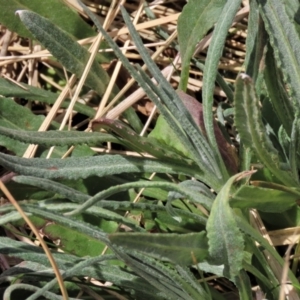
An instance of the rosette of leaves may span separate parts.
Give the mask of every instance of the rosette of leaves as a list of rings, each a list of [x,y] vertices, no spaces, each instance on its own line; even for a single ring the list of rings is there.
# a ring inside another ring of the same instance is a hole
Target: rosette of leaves
[[[48,159],[40,158],[27,159],[0,153],[0,164],[17,174],[9,185],[24,210],[51,240],[59,240],[64,253],[53,253],[71,296],[78,290],[79,286],[87,286],[107,299],[114,293],[132,299],[224,299],[221,293],[206,283],[204,273],[211,273],[228,279],[234,283],[241,299],[252,299],[252,294],[249,273],[269,299],[278,299],[280,292],[280,279],[270,265],[267,257],[271,256],[279,267],[283,267],[284,260],[262,235],[249,224],[249,209],[257,209],[270,224],[276,214],[284,214],[287,224],[294,226],[298,215],[297,199],[300,195],[298,173],[299,160],[298,147],[299,131],[297,78],[299,70],[298,56],[299,36],[297,17],[298,3],[291,1],[251,1],[249,19],[245,66],[247,75],[239,75],[234,92],[218,74],[218,64],[229,28],[242,1],[217,1],[188,1],[179,20],[179,39],[184,59],[181,87],[185,91],[187,69],[196,43],[214,26],[212,39],[204,66],[203,105],[182,91],[174,91],[147,53],[124,8],[122,14],[137,47],[150,72],[159,84],[155,85],[141,68],[132,66],[103,28],[95,16],[81,4],[120,60],[158,108],[162,117],[149,137],[141,137],[129,126],[122,122],[101,118],[93,123],[94,133],[49,131],[41,133],[0,126],[0,135],[9,141],[15,140],[21,143],[34,143],[44,147],[80,145],[88,146],[111,142],[139,153],[137,157],[122,155],[95,155],[85,152],[63,160],[55,158]],[[18,289],[26,289],[34,300],[41,295],[51,299],[57,299],[56,282],[46,257],[39,248],[5,238],[0,238],[1,253],[14,255],[25,261],[1,276],[3,280],[22,279],[23,283],[15,283],[6,291],[7,295]],[[240,143],[239,159],[229,140],[222,133],[212,114],[214,81],[222,85],[227,97],[233,101],[235,123]],[[18,15],[34,36],[38,26],[33,21],[46,22],[35,13],[23,10]],[[1,225],[20,221],[20,217],[9,204],[1,207]],[[288,279],[293,289],[292,298],[298,299],[299,284],[293,271],[288,269]],[[113,286],[97,287],[85,281],[85,276],[111,282]],[[139,193],[143,196],[137,204],[133,200]],[[190,21],[193,30],[183,30]],[[100,255],[106,247],[110,248],[108,254]],[[148,179],[151,173],[156,173],[152,180]],[[95,131],[105,129],[107,133]]]

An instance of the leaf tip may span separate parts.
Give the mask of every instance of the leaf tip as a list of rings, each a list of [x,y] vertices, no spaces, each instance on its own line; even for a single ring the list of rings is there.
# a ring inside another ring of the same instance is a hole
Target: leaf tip
[[[25,10],[16,10],[15,13],[15,15],[20,17],[21,13]]]

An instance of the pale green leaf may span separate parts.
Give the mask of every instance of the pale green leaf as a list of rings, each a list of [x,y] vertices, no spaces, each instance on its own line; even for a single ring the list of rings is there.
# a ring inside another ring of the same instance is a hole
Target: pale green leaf
[[[288,86],[293,97],[293,100],[299,111],[300,107],[300,92],[299,88],[300,76],[300,55],[299,51],[300,47],[300,39],[296,29],[295,24],[287,13],[285,2],[276,0],[258,0],[260,11],[262,17],[267,31],[269,35],[271,45],[274,51],[275,61],[278,67],[282,70],[286,83]]]
[[[245,147],[252,149],[261,162],[276,176],[278,180],[289,186],[296,186],[297,182],[291,175],[291,173],[280,169],[280,162],[278,153],[266,133],[265,128],[262,122],[261,111],[259,104],[259,100],[256,95],[252,81],[250,77],[242,73],[238,78],[236,82],[235,99],[235,124]]]
[[[203,1],[195,0],[190,0],[184,7],[180,16],[178,20],[178,38],[180,47],[180,51],[182,60],[182,71],[180,85],[180,90],[186,90],[187,83],[189,76],[189,67],[190,61],[195,49],[196,44],[202,39],[210,28],[217,22],[221,12],[226,2],[225,0],[201,0]]]
[[[209,246],[209,256],[213,259],[214,263],[219,265],[224,264],[224,275],[232,280],[237,276],[242,268],[244,245],[244,240],[243,235],[237,226],[235,218],[235,214],[229,203],[231,197],[234,190],[233,186],[234,182],[242,178],[251,174],[250,172],[245,172],[236,175],[230,178],[219,193],[214,201],[210,215],[208,219],[206,228]]]
[[[12,31],[17,32],[20,36],[31,38],[32,36],[29,31],[25,29],[21,21],[15,16],[15,12],[20,9],[32,11],[42,16],[47,18],[62,29],[77,38],[80,39],[95,35],[95,33],[87,23],[83,21],[75,11],[70,9],[63,1],[59,0],[49,0],[42,2],[42,4],[40,0],[0,0],[0,5],[2,8],[0,11],[0,20],[1,24],[7,27]]]
[[[158,259],[170,261],[180,265],[191,265],[195,260],[201,262],[206,256],[208,251],[207,248],[207,240],[205,232],[200,233],[178,234],[166,234],[132,233],[120,233],[110,234],[109,238],[112,243],[122,247],[126,247],[128,250],[132,249],[140,251]]]
[[[205,64],[205,68],[203,74],[203,85],[202,89],[203,103],[203,110],[204,122],[207,135],[210,144],[216,161],[217,161],[222,174],[223,178],[228,178],[228,172],[222,158],[218,147],[214,130],[214,120],[212,111],[213,103],[213,96],[218,68],[220,58],[221,58],[228,31],[237,12],[241,4],[241,0],[232,0],[226,2],[221,14],[223,16],[219,20],[214,30],[211,42],[208,51]]]
[[[18,14],[21,20],[26,27],[40,43],[52,53],[65,68],[80,78],[86,66],[89,57],[89,53],[85,48],[81,46],[69,35],[48,20],[32,12],[24,10],[19,10]],[[99,64],[95,61],[94,61],[86,80],[86,85],[93,89],[101,96],[103,95],[108,84],[109,80],[109,76]],[[116,89],[114,91],[116,94]]]

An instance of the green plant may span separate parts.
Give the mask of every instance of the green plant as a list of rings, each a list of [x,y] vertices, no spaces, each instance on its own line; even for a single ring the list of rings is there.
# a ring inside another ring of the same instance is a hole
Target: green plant
[[[128,71],[156,105],[161,115],[152,133],[145,137],[137,135],[138,121],[126,123],[101,117],[92,123],[93,132],[57,131],[35,132],[42,121],[28,110],[21,108],[9,99],[1,98],[1,145],[15,152],[16,156],[0,153],[0,164],[17,174],[7,185],[23,209],[52,241],[59,240],[64,253],[52,252],[70,295],[76,295],[80,288],[89,289],[110,300],[113,295],[130,299],[224,299],[223,295],[206,283],[204,272],[227,278],[236,285],[241,299],[252,299],[249,273],[269,299],[280,299],[288,278],[293,289],[290,293],[291,299],[298,299],[299,285],[296,275],[289,268],[286,277],[281,278],[285,261],[262,235],[250,225],[251,213],[261,217],[271,229],[298,226],[299,168],[299,120],[298,83],[300,61],[298,51],[300,44],[297,14],[300,5],[295,1],[258,0],[250,2],[245,68],[246,74],[239,75],[233,91],[218,72],[218,64],[229,29],[242,1],[204,1],[188,1],[179,20],[179,40],[184,59],[180,88],[186,90],[189,64],[195,45],[216,22],[204,66],[203,91],[203,106],[180,91],[175,91],[149,56],[125,9],[121,8],[123,17],[140,54],[151,74],[159,84],[155,85],[143,69],[132,65],[102,27],[98,20],[85,6],[81,5]],[[14,275],[4,274],[12,282],[20,277],[24,283],[14,283],[6,291],[7,296],[19,288],[32,293],[27,299],[36,299],[41,295],[50,299],[58,299],[57,280],[49,269],[48,257],[39,248],[2,237],[0,241],[0,253],[11,254],[24,260],[21,266],[14,266]],[[32,11],[18,11],[19,17],[35,38],[46,45],[63,65],[78,76],[82,74],[84,63],[79,58],[83,55],[88,59],[88,53],[47,20]],[[231,103],[237,134],[234,138],[239,141],[239,173],[236,155],[229,140],[224,137],[212,114],[214,81],[222,87]],[[53,97],[50,92],[29,88],[25,91],[1,79],[1,94],[6,97],[22,94],[26,98],[49,102]],[[105,142],[112,142],[142,155],[138,156],[105,154],[97,155],[87,146],[96,146]],[[95,62],[86,83],[102,96],[108,77]],[[1,206],[1,225],[19,222],[21,218],[11,205]],[[24,143],[42,145],[39,158],[20,158],[26,147]],[[42,158],[49,147],[56,146],[53,154],[58,157],[71,145],[77,145],[70,158]],[[93,285],[83,277],[96,278],[101,281],[114,283],[111,287]],[[91,118],[94,112],[83,105],[77,104],[74,109]],[[15,111],[14,129],[7,121]],[[132,111],[123,117],[136,120],[136,116]],[[30,129],[21,132],[31,117]],[[141,195],[139,203],[132,200]],[[190,21],[194,28],[186,28]],[[52,130],[59,126],[52,122]],[[201,62],[194,62],[202,69]],[[50,37],[43,37],[46,31]],[[95,132],[104,129],[108,132]],[[276,218],[280,213],[281,221]]]

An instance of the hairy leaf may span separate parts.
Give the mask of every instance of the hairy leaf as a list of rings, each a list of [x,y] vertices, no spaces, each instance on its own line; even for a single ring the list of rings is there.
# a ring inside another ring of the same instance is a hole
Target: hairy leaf
[[[83,47],[78,44],[72,37],[52,23],[46,19],[32,12],[24,10],[19,10],[18,14],[22,22],[38,41],[52,53],[64,67],[73,73],[78,77],[81,77],[89,57],[89,52]],[[109,76],[99,64],[95,61],[94,61],[86,80],[86,84],[97,92],[101,96],[103,95],[108,84],[109,80]]]
[[[291,175],[291,173],[280,169],[280,162],[278,152],[274,147],[266,133],[265,128],[262,122],[261,113],[259,105],[259,101],[255,93],[253,83],[249,76],[243,74],[236,80],[235,103],[235,124],[239,132],[241,139],[245,146],[253,150],[259,159],[280,181],[289,186],[296,186],[297,182]]]
[[[300,47],[300,38],[295,27],[295,23],[290,18],[286,11],[286,8],[284,2],[275,0],[258,0],[261,15],[264,21],[265,27],[269,35],[271,45],[274,51],[275,61],[278,67],[282,70],[285,80],[288,85],[295,104],[299,111],[300,107],[300,92],[299,88],[300,76],[300,54],[298,50]]]
[[[108,155],[92,157],[71,158],[61,159],[48,159],[36,158],[30,159],[20,158],[0,153],[0,161],[1,165],[17,173],[24,175],[29,175],[38,176],[51,179],[64,178],[72,179],[85,178],[94,175],[100,176],[125,173],[133,173],[156,172],[175,174],[183,174],[193,176],[197,178],[201,178],[201,172],[195,173],[189,166],[181,165],[176,165],[162,161],[137,157],[126,157],[119,155]]]
[[[237,276],[242,268],[244,245],[244,240],[243,235],[237,226],[233,209],[230,207],[229,202],[234,190],[233,184],[240,179],[251,174],[251,172],[246,172],[235,175],[229,179],[217,196],[213,204],[210,216],[207,222],[207,235],[209,243],[209,254],[212,258],[215,264],[224,264],[224,275],[232,280]]]
[[[73,131],[58,131],[50,130],[45,132],[27,131],[21,130],[12,129],[0,126],[0,135],[6,136],[12,139],[25,143],[29,143],[41,145],[48,147],[55,146],[68,146],[82,144],[95,145],[100,145],[105,142],[110,142],[122,144],[126,143],[121,140],[114,137],[109,134],[101,133]],[[1,125],[1,119],[0,122]]]

